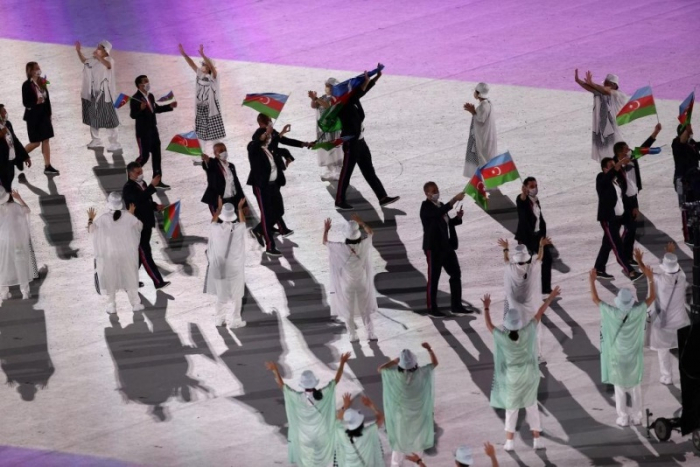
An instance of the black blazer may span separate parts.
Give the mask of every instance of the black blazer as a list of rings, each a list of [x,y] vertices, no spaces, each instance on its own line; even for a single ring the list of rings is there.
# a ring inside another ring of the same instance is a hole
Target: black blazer
[[[641,191],[642,185],[641,176],[638,161],[634,159],[626,166],[621,168],[621,170],[616,173],[616,178],[621,188],[623,196],[623,205],[626,212],[631,212],[632,209],[638,209],[638,202],[637,195],[631,196],[626,196],[627,188],[627,178],[624,171],[634,170],[638,191]],[[640,147],[645,148],[651,147],[655,140],[653,137],[649,137]],[[613,160],[617,163],[618,161],[618,157],[614,155]]]
[[[421,206],[420,215],[424,233],[423,240],[423,249],[436,251],[443,250],[456,250],[458,247],[458,241],[455,226],[462,224],[462,219],[458,217],[450,218],[446,224],[443,217],[453,208],[450,204],[439,203],[439,207],[429,200],[424,200]]]
[[[516,198],[516,204],[518,216],[518,223],[515,235],[515,239],[522,244],[530,245],[540,240],[534,236],[537,219],[534,213],[534,203],[528,196],[524,201],[518,195]],[[539,225],[539,231],[541,236],[546,236],[546,223],[543,217],[539,200],[535,201],[540,208]]]
[[[16,167],[21,170],[23,169],[23,163],[30,158],[23,145],[20,143],[16,136],[11,123],[8,121],[4,124],[12,136],[15,153],[15,158],[13,162]],[[9,163],[9,148],[5,138],[0,138],[0,166]]]
[[[202,167],[207,175],[207,187],[201,201],[209,205],[217,206],[219,197],[223,198],[226,186],[226,181],[220,161],[212,156],[208,162],[203,162]],[[241,185],[238,178],[234,164],[228,162],[228,166],[233,174],[235,193],[233,200],[234,206],[237,208],[238,203],[244,196]]]
[[[250,167],[250,171],[247,183],[248,185],[260,188],[265,188],[269,185],[269,181],[271,170],[271,164],[269,158],[262,149],[262,143],[258,140],[254,139],[247,145]],[[286,178],[284,172],[286,169],[285,162],[278,152],[270,151],[277,168],[277,178],[275,182],[278,186],[284,186],[286,183]]]
[[[162,106],[157,104],[154,95],[148,92],[148,98],[154,111],[151,111],[148,106],[143,110],[140,108],[144,95],[138,90],[132,97],[130,101],[130,117],[135,120],[136,136],[147,135],[157,133],[157,123],[156,114],[165,112],[169,112],[173,110],[170,104]]]
[[[614,169],[610,169],[607,173],[601,172],[597,175],[596,182],[596,189],[598,196],[598,206],[597,221],[610,221],[616,219],[615,211],[615,207],[617,203],[617,193],[613,185],[614,181],[618,175]],[[621,185],[621,190],[624,194],[624,189]]]
[[[31,80],[26,80],[22,86],[22,98],[25,109],[23,120],[29,122],[35,121],[43,116],[47,115],[50,117],[52,113],[49,91],[46,88],[46,97],[43,104],[37,104],[38,96]]]
[[[376,77],[371,79],[366,89],[364,90],[360,87],[353,93],[348,102],[341,110],[338,115],[338,116],[342,124],[341,136],[355,136],[357,139],[361,135],[363,122],[365,117],[365,114],[360,100],[367,92],[373,88],[378,78]]]
[[[122,196],[126,209],[131,204],[135,204],[135,211],[134,215],[143,223],[144,228],[151,228],[155,227],[155,218],[154,213],[157,209],[157,203],[154,202],[151,197],[156,192],[156,188],[152,185],[148,184],[145,190],[141,188],[137,182],[129,179],[124,186]]]

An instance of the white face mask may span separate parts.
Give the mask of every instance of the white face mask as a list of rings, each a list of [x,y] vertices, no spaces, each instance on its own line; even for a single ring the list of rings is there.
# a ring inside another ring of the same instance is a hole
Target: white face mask
[[[430,196],[431,201],[436,202],[438,201],[440,197],[440,193],[438,191]]]
[[[37,69],[34,73],[34,74],[36,77],[40,77],[42,73],[40,69]]]
[[[145,93],[150,91],[150,83],[147,83],[143,85]]]
[[[135,180],[140,183],[143,182],[144,176],[143,178],[143,174],[140,174]]]
[[[227,151],[220,152],[218,156],[220,160],[226,162],[228,158],[228,154]]]
[[[529,195],[533,197],[537,196],[538,192],[538,188],[533,188],[535,189],[529,189],[528,191]]]

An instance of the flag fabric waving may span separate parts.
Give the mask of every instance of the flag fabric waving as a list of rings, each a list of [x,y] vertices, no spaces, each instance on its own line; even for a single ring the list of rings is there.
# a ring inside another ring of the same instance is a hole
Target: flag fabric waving
[[[632,150],[631,155],[631,159],[638,159],[648,154],[656,155],[661,153],[661,147],[637,147]]]
[[[355,77],[333,86],[330,93],[333,97],[332,105],[323,112],[318,121],[318,126],[325,132],[331,132],[340,130],[340,123],[337,117],[341,110],[347,103],[353,94],[363,83],[365,78],[364,73]],[[377,68],[368,72],[368,76],[372,77],[384,69],[384,65],[378,64]]]
[[[477,204],[485,210],[487,209],[487,196],[484,184],[482,179],[481,168],[478,168],[476,172],[472,177],[468,184],[465,186],[464,193],[468,196],[472,197]]]
[[[159,98],[159,99],[156,101],[160,103],[167,102],[174,99],[174,94],[172,90],[169,93]]]
[[[128,103],[131,99],[129,96],[122,93],[120,93],[117,98],[114,102],[113,104],[115,109],[118,109],[122,107]]]
[[[315,150],[321,149],[329,151],[334,148],[341,145],[345,142],[353,138],[355,136],[343,136],[332,141],[324,142],[316,142],[310,149]]]
[[[257,93],[255,94],[247,94],[242,104],[243,106],[247,106],[274,119],[278,117],[284,106],[289,96],[288,95],[273,93]]]
[[[642,117],[652,115],[657,113],[650,85],[637,90],[626,104],[622,108],[618,114],[616,119],[618,125],[623,125]]]
[[[174,203],[168,206],[163,209],[163,229],[167,239],[179,238],[180,234],[179,217],[180,219],[180,199]]]
[[[489,189],[497,187],[513,180],[519,179],[520,177],[519,173],[509,152],[507,152],[495,157],[479,168],[482,178],[484,186]]]
[[[684,127],[691,123],[691,118],[694,102],[694,90],[681,104],[679,108],[679,115],[678,119],[681,124]]]
[[[165,150],[182,154],[194,156],[199,156],[203,154],[196,132],[192,131],[191,132],[175,135]]]

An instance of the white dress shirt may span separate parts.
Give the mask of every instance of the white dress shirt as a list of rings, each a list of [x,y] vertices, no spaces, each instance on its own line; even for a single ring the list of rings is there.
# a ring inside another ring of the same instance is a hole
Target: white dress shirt
[[[268,151],[267,147],[263,146],[262,148],[264,152],[267,156],[270,162],[271,168],[269,182],[273,182],[276,181],[278,174],[277,167],[274,160],[273,156],[269,150]]]

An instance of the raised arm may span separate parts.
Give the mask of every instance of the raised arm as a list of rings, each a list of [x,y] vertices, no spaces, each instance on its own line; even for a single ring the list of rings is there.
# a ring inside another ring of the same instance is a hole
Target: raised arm
[[[492,467],[499,467],[499,464],[496,455],[495,449],[493,445],[489,442],[485,442],[487,443],[484,443],[484,453],[491,459],[491,463]]]
[[[497,242],[500,247],[502,248],[503,254],[503,259],[505,263],[509,263],[509,246],[508,241],[507,239],[499,238]]]
[[[591,290],[591,298],[596,306],[600,305],[601,301],[598,295],[596,286],[597,272],[594,267],[589,274],[589,282]]]
[[[685,128],[681,134],[679,136],[679,141],[684,144],[687,143],[690,138],[690,136],[692,133],[692,129],[691,124],[687,124]]]
[[[205,64],[210,70],[213,78],[216,79],[217,77],[217,72],[216,68],[210,58],[205,55],[204,50],[204,46],[200,45],[199,49],[199,53],[203,60]]]
[[[349,359],[351,355],[349,352],[341,355],[339,366],[336,373],[335,377],[335,381],[337,385],[340,381],[342,377],[344,370],[345,363],[349,360]]]
[[[378,372],[382,373],[380,372],[383,370],[389,368],[398,364],[399,363],[399,359],[397,358],[394,359],[389,361],[383,364],[378,367]]]
[[[547,308],[551,305],[552,301],[558,296],[560,295],[561,291],[560,287],[556,286],[547,298],[539,309],[534,317],[535,320],[540,321]]]
[[[490,294],[485,294],[483,298],[481,299],[484,307],[484,316],[486,325],[489,332],[492,334],[495,328],[491,320],[490,313],[490,302],[491,304]]]
[[[578,69],[576,69],[575,72],[575,82],[581,86],[584,89],[590,92],[594,92],[594,89],[587,85],[585,81],[584,81],[579,78]]]
[[[634,258],[637,262],[639,266],[643,271],[646,267],[645,263],[643,261],[643,254],[641,250],[642,249],[636,248],[634,250]]]
[[[337,415],[337,419],[342,421],[345,412],[350,406],[352,402],[352,397],[350,393],[345,393],[342,397],[343,403],[340,409],[338,410]]]
[[[328,233],[331,228],[331,224],[332,222],[330,218],[327,218],[324,222],[324,229],[322,242],[325,246],[328,242]]]
[[[606,95],[611,95],[610,89],[604,86],[594,83],[593,80],[592,74],[589,70],[586,73],[585,83],[588,87],[592,88],[594,92]]]
[[[279,372],[278,366],[273,362],[269,361],[265,363],[266,368],[272,372],[274,376],[276,382],[279,388],[281,389],[284,387],[284,383]]]
[[[354,213],[351,217],[351,219],[356,221],[360,227],[362,227],[364,231],[365,231],[367,235],[371,235],[373,234],[373,230],[360,218],[358,214]]]
[[[181,54],[187,63],[193,71],[197,72],[198,67],[196,65],[192,59],[188,56],[183,47],[181,43],[180,45],[179,43],[178,48]]]
[[[88,60],[87,59],[82,53],[81,49],[81,45],[79,41],[76,41],[75,44],[75,48],[79,58],[82,63],[84,63]]]
[[[653,278],[653,274],[652,270],[648,265],[642,270],[647,279],[648,285],[649,294],[645,302],[648,308],[654,303],[656,298],[655,293],[655,286]]]
[[[433,367],[437,367],[439,363],[437,358],[432,348],[429,343],[425,342],[423,344],[422,342],[422,347],[426,349],[428,352],[430,356]]]
[[[376,420],[377,426],[381,427],[384,422],[384,415],[367,396],[362,396],[361,400],[362,404],[372,410],[375,416]]]

